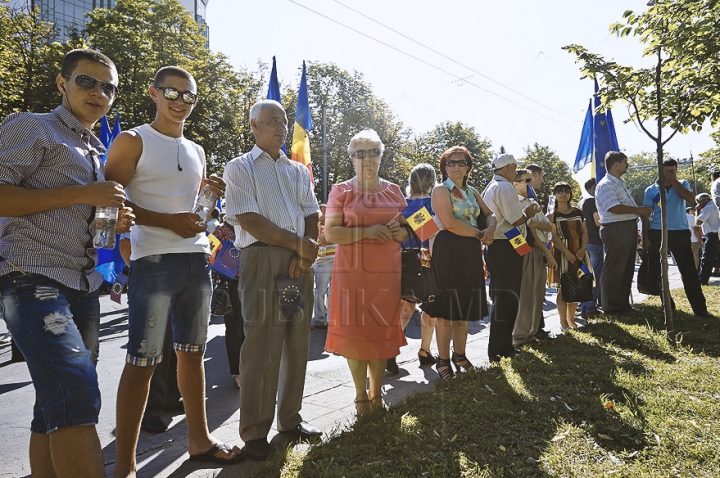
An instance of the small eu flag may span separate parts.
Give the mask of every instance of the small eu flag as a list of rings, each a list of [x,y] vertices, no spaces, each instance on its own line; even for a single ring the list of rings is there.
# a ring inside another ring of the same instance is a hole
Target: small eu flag
[[[523,256],[531,252],[532,248],[526,241],[524,237],[518,228],[514,227],[508,231],[504,234],[517,253],[521,256]]]
[[[283,315],[287,317],[303,309],[304,305],[302,294],[300,290],[301,283],[299,278],[295,279],[291,278],[289,274],[285,273],[275,277],[275,280],[279,296],[279,300]]]

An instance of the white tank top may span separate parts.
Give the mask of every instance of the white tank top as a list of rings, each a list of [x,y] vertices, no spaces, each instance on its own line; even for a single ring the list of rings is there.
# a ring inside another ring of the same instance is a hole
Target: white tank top
[[[147,210],[164,213],[173,213],[193,211],[204,171],[205,159],[203,148],[188,139],[165,136],[154,129],[148,124],[132,129],[139,135],[143,144],[142,153],[137,163],[135,174],[124,189],[130,201]],[[209,241],[203,232],[191,238],[183,238],[171,230],[158,227],[137,225],[133,227],[130,235],[132,248],[131,260],[135,260],[149,255],[175,253],[210,252]],[[178,161],[182,170],[178,170]]]

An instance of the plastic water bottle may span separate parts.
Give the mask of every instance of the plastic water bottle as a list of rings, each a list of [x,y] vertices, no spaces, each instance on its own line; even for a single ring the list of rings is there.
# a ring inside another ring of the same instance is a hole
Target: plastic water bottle
[[[201,226],[205,226],[209,216],[212,211],[216,206],[217,201],[219,197],[212,189],[210,185],[205,185],[199,193],[193,213],[197,214],[200,219],[197,224]]]
[[[556,199],[554,195],[554,194],[549,197],[549,199],[547,209],[547,214],[553,214],[555,209],[556,203]]]
[[[118,211],[118,207],[96,207],[96,210],[93,225],[93,247],[98,248],[111,249],[115,249],[115,230],[117,221]]]

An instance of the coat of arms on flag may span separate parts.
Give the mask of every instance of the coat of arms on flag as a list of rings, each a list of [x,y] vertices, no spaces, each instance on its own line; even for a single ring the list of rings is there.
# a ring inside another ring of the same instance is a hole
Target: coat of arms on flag
[[[430,238],[440,230],[436,223],[433,216],[424,204],[423,199],[416,199],[411,201],[402,212],[403,217],[405,217],[408,223],[423,242]]]
[[[506,238],[510,241],[510,243],[519,255],[523,256],[531,252],[532,248],[526,241],[518,228],[514,227],[508,231],[504,234]]]

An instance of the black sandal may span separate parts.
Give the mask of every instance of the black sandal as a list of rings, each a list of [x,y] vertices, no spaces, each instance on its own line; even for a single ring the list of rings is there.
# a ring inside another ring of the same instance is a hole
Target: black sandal
[[[461,368],[468,372],[476,372],[475,368],[472,364],[467,358],[465,354],[460,354],[453,352],[452,357],[452,361],[456,368],[459,373]]]
[[[444,359],[438,358],[436,365],[436,369],[442,380],[447,381],[451,380],[454,376],[454,373],[451,367],[450,359]]]
[[[433,356],[430,352],[426,350],[421,348],[418,353],[419,363],[420,361],[421,366],[425,365],[429,365],[437,363],[437,358]],[[424,356],[419,353],[422,352],[426,354]]]

